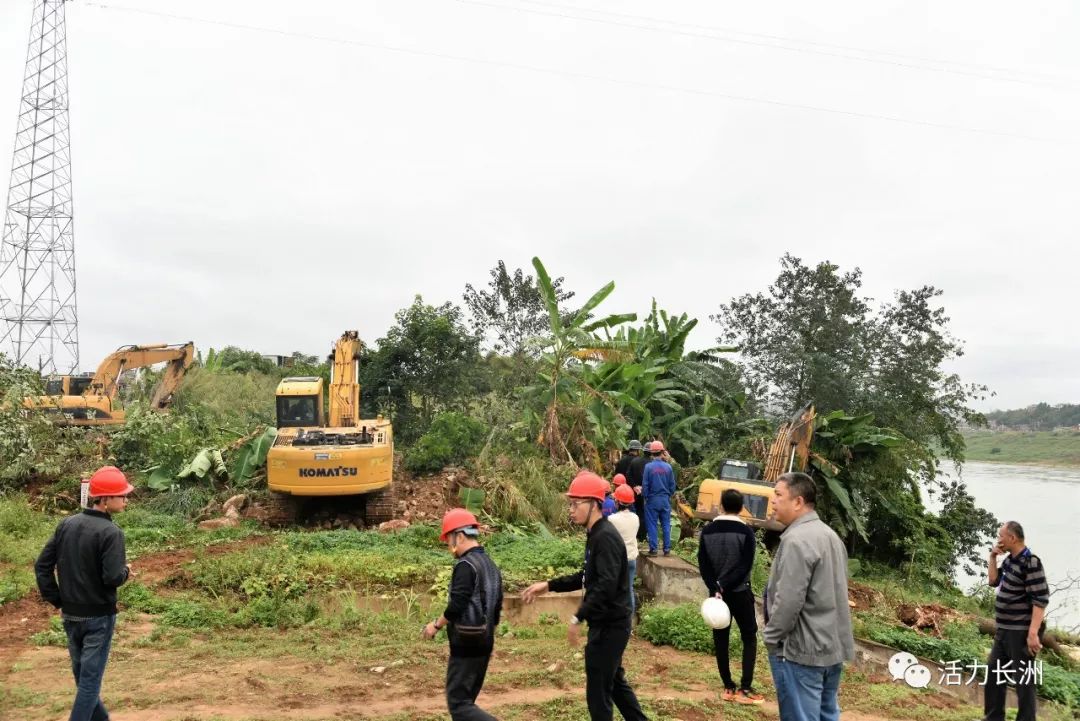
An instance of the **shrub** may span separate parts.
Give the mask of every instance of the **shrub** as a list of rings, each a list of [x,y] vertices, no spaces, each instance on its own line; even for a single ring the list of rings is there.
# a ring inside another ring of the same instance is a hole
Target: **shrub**
[[[675,606],[659,606],[649,607],[643,615],[637,631],[640,636],[656,645],[668,645],[680,650],[712,654],[714,650],[712,629],[702,619],[698,605],[688,603]],[[729,653],[736,658],[742,653],[741,637],[734,623],[729,637],[730,641]]]
[[[160,623],[166,626],[204,630],[221,628],[231,625],[229,614],[222,609],[212,608],[197,602],[181,599],[174,599],[167,606],[161,616]]]
[[[428,430],[405,454],[405,465],[408,470],[419,473],[428,472],[438,472],[448,465],[462,462],[480,451],[488,430],[483,423],[463,414],[454,412],[446,412],[436,416]]]
[[[36,633],[31,636],[31,642],[38,646],[55,646],[66,647],[68,642],[67,636],[63,626],[63,622],[61,616],[51,616],[49,623],[49,628],[43,631]]]

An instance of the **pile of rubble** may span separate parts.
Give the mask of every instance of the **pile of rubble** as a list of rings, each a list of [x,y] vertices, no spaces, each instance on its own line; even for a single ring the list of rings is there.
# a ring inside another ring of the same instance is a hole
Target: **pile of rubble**
[[[389,531],[407,527],[413,523],[422,523],[440,520],[448,508],[459,505],[458,492],[461,487],[473,485],[467,470],[450,466],[439,473],[416,477],[403,470],[396,470],[395,484],[396,507],[393,519],[380,524],[379,530]],[[315,497],[305,500],[305,508],[298,519],[298,525],[312,530],[364,530],[363,501],[360,497]],[[205,530],[237,526],[242,519],[251,519],[269,525],[275,525],[273,504],[262,494],[237,494],[220,504],[210,503],[196,518],[199,528]]]

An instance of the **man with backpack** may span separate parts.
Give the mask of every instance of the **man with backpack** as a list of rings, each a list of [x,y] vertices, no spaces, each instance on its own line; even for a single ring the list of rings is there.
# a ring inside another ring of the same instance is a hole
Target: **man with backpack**
[[[494,717],[476,706],[475,701],[482,688],[493,649],[495,632],[500,620],[503,597],[501,573],[479,543],[479,524],[475,516],[466,509],[456,508],[448,511],[443,518],[441,539],[456,559],[450,586],[448,604],[441,617],[425,625],[423,635],[430,640],[443,628],[447,626],[450,649],[445,690],[449,712],[453,721],[496,721]]]

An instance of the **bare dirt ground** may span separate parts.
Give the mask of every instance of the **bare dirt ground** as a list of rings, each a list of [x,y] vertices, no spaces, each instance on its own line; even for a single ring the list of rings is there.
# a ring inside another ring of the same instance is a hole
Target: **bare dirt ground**
[[[162,628],[154,616],[122,613],[117,629],[102,695],[114,721],[247,721],[369,719],[447,719],[443,694],[446,641],[424,642],[416,638],[426,616],[384,619],[385,629],[357,629],[356,633],[325,628],[213,630]],[[585,719],[583,660],[566,643],[560,626],[500,638],[479,703],[502,719]],[[715,662],[711,656],[681,652],[633,638],[624,660],[628,675],[651,718],[688,721],[729,718],[738,721],[778,721],[779,715],[765,662],[759,658],[756,682],[770,700],[760,708],[721,703]],[[50,721],[66,719],[74,692],[67,653],[63,646],[37,646],[30,638],[48,628],[55,611],[33,595],[3,607],[0,617],[0,720]],[[856,673],[848,675],[840,697],[848,721],[958,721],[977,713],[946,696],[909,690],[880,673],[867,677]],[[150,554],[131,563],[140,583],[162,590],[179,584],[196,553],[220,555],[268,540],[255,536],[236,543]]]

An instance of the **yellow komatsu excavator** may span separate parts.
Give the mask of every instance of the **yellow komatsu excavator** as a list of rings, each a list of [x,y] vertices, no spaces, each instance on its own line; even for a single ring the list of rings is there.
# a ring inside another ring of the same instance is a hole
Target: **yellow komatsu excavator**
[[[103,360],[93,375],[74,375],[50,376],[45,379],[45,396],[24,398],[23,407],[29,409],[37,408],[55,417],[55,421],[61,425],[90,426],[118,425],[125,423],[125,412],[117,402],[120,378],[125,371],[152,366],[162,363],[166,364],[150,400],[150,407],[161,411],[169,406],[183,377],[194,361],[195,348],[192,342],[182,344],[132,345],[119,348]]]
[[[300,497],[327,496],[359,496],[363,502],[365,525],[373,525],[391,519],[396,509],[393,494],[393,432],[391,422],[381,416],[368,420],[360,419],[359,358],[362,344],[356,331],[347,331],[338,340],[330,357],[331,369],[328,412],[324,419],[323,400],[324,382],[320,377],[288,377],[281,381],[276,392],[278,435],[267,456],[267,479],[280,522],[287,522],[295,516]]]
[[[784,526],[775,519],[773,506],[774,486],[779,476],[792,471],[805,471],[810,455],[810,445],[814,434],[815,407],[809,403],[780,427],[767,453],[764,470],[756,463],[728,458],[722,462],[718,478],[703,479],[698,492],[696,508],[692,509],[684,502],[679,502],[680,517],[686,524],[691,518],[710,522],[721,513],[721,493],[730,488],[743,493],[744,505],[741,515],[751,527],[781,532]]]

